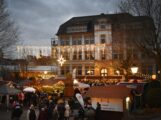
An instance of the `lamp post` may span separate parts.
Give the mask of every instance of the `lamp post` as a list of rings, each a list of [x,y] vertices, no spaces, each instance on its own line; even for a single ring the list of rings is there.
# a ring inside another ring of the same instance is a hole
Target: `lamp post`
[[[156,74],[154,74],[151,76],[152,80],[156,80]]]
[[[134,111],[137,107],[137,104],[139,104],[139,106],[142,106],[142,94],[141,92],[138,96],[138,92],[136,88],[135,90],[133,90],[134,97],[133,95],[134,99],[133,97],[134,101],[133,100],[134,104],[134,109],[133,107]],[[131,71],[134,76],[138,71],[138,67],[135,65],[134,65],[131,67]],[[134,78],[134,83],[137,82],[136,78],[135,80]],[[137,101],[137,96],[139,99],[139,101]]]
[[[118,70],[116,70],[117,75],[119,76],[120,75],[120,71]]]
[[[135,75],[138,71],[138,67],[135,65],[134,64],[131,68],[131,71],[134,77],[134,79],[135,79]],[[133,80],[135,81],[133,82],[137,82],[137,80]]]
[[[136,66],[132,66],[131,69],[133,75],[137,73],[138,71],[138,67]]]

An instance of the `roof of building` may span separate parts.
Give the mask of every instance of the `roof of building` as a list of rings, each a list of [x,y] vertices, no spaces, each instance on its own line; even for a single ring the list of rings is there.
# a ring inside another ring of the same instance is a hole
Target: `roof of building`
[[[131,22],[140,21],[144,21],[145,23],[145,20],[153,20],[149,17],[145,16],[132,16],[132,15],[128,13],[124,13],[110,14],[105,14],[101,13],[100,15],[84,16],[78,17],[74,17],[70,19],[64,23],[60,26],[58,31],[57,34],[58,35],[62,34],[66,34],[66,31],[67,27],[72,26],[83,25],[87,25],[87,32],[92,32],[94,29],[94,25],[97,21],[97,19],[104,18],[108,19],[109,22],[114,23],[124,23]]]
[[[114,85],[110,85],[108,86],[103,87],[101,86],[102,87],[99,86],[91,87],[87,93],[86,96],[98,98],[119,98],[123,99],[129,96],[130,96],[131,92],[131,89],[130,89],[125,86],[118,86]]]

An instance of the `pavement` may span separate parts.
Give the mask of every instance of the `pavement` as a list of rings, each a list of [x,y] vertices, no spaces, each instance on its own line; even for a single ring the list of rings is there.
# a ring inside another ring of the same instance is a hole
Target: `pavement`
[[[0,110],[0,120],[11,120],[11,110]],[[24,111],[23,109],[23,114],[21,116],[20,120],[27,120],[27,109],[25,109]],[[39,109],[36,109],[36,113],[38,117],[38,112],[39,114],[38,110]],[[74,120],[74,118],[72,117],[68,120]]]
[[[0,109],[0,120],[11,120],[11,110],[4,110]],[[27,120],[26,116],[27,114],[27,109],[25,109],[24,108],[23,113],[20,119],[21,120]],[[161,120],[161,115],[158,116],[153,118],[147,119],[148,120]],[[124,120],[136,120],[136,118],[134,117],[128,117],[126,118],[122,119]],[[38,110],[39,109],[36,109],[36,113],[38,117],[38,112],[39,114]],[[72,118],[71,116],[69,120],[74,120],[73,116]],[[143,119],[137,119],[140,120],[145,120],[145,118],[141,118]]]
[[[9,110],[1,110],[0,113],[0,120],[11,120],[11,111]],[[28,120],[26,118],[27,110],[24,110],[20,120]]]

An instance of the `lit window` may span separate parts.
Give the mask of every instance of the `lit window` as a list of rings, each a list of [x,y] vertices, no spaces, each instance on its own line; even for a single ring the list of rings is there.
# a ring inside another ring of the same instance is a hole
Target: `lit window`
[[[92,66],[85,66],[85,75],[94,75],[94,67]]]
[[[107,69],[103,68],[102,70],[101,68],[101,76],[107,76],[108,72],[107,74]]]

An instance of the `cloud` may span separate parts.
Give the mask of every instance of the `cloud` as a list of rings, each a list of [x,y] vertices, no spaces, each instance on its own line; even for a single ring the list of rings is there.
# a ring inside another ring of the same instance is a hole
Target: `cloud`
[[[11,16],[18,25],[20,30],[20,35],[21,41],[25,44],[30,45],[28,44],[41,45],[50,45],[50,39],[52,36],[53,38],[56,33],[60,25],[72,17],[76,16],[95,15],[102,13],[108,13],[115,12],[117,7],[116,4],[119,0],[8,0],[9,12],[10,10]]]

